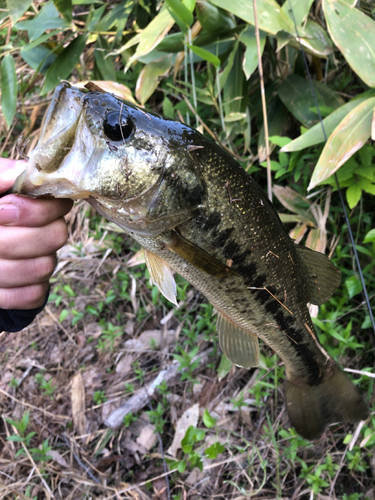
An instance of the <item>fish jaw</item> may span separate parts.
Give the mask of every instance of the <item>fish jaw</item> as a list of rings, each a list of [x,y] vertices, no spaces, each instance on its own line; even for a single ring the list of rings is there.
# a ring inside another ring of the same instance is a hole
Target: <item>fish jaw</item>
[[[32,197],[47,197],[80,199],[88,197],[90,193],[84,189],[77,180],[78,168],[74,169],[72,164],[69,169],[66,160],[67,153],[72,147],[83,108],[84,91],[71,87],[68,83],[63,83],[56,88],[50,105],[44,119],[40,139],[35,149],[30,153],[28,163],[24,172],[17,178],[12,190],[17,193]]]

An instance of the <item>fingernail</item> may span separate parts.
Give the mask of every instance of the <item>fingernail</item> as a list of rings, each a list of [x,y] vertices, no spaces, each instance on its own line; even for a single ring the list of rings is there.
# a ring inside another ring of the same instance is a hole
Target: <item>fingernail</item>
[[[0,204],[0,225],[5,225],[15,223],[18,221],[19,215],[19,211],[18,207],[10,203],[6,204],[5,202],[4,204]]]

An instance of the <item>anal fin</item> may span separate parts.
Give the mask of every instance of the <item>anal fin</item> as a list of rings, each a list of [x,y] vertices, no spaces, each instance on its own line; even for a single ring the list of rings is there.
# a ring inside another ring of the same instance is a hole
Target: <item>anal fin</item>
[[[178,306],[176,298],[177,293],[175,280],[170,267],[164,260],[152,253],[145,249],[144,250],[144,255],[146,264],[150,274],[151,281],[166,298],[175,305]]]
[[[238,327],[222,314],[218,311],[218,315],[216,327],[218,332],[220,346],[227,358],[233,363],[238,366],[248,369],[259,366],[259,341],[257,335],[246,331]]]

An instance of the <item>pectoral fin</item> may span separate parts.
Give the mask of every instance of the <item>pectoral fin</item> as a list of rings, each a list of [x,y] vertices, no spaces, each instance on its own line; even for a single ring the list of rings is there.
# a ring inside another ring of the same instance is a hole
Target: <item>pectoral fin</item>
[[[193,243],[189,241],[176,232],[173,233],[172,241],[166,245],[170,250],[183,258],[195,267],[205,272],[210,275],[218,278],[227,276],[229,274],[235,274],[235,272],[224,264],[210,255],[210,254]]]
[[[224,354],[230,361],[238,366],[248,369],[259,366],[259,346],[258,335],[247,332],[238,327],[223,315],[222,313],[218,312],[218,315],[216,327],[218,332],[220,346]]]
[[[307,269],[309,280],[309,302],[316,305],[321,305],[329,299],[340,284],[341,278],[341,272],[324,254],[310,249],[301,245],[296,245],[296,249]]]
[[[170,267],[164,260],[145,249],[144,250],[144,255],[146,264],[150,274],[151,281],[158,289],[169,301],[178,306],[176,299],[176,285],[175,280]]]

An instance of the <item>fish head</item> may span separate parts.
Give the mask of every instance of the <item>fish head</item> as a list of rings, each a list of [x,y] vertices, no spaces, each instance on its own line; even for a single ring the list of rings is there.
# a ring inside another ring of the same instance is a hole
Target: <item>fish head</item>
[[[26,170],[18,177],[12,191],[32,197],[46,197],[84,199],[108,219],[113,221],[126,230],[146,236],[156,235],[189,219],[202,202],[204,187],[198,168],[189,155],[189,145],[193,140],[194,130],[144,110],[111,94],[101,91],[90,91],[74,87],[65,82],[57,87],[45,117],[39,142],[30,155]]]

